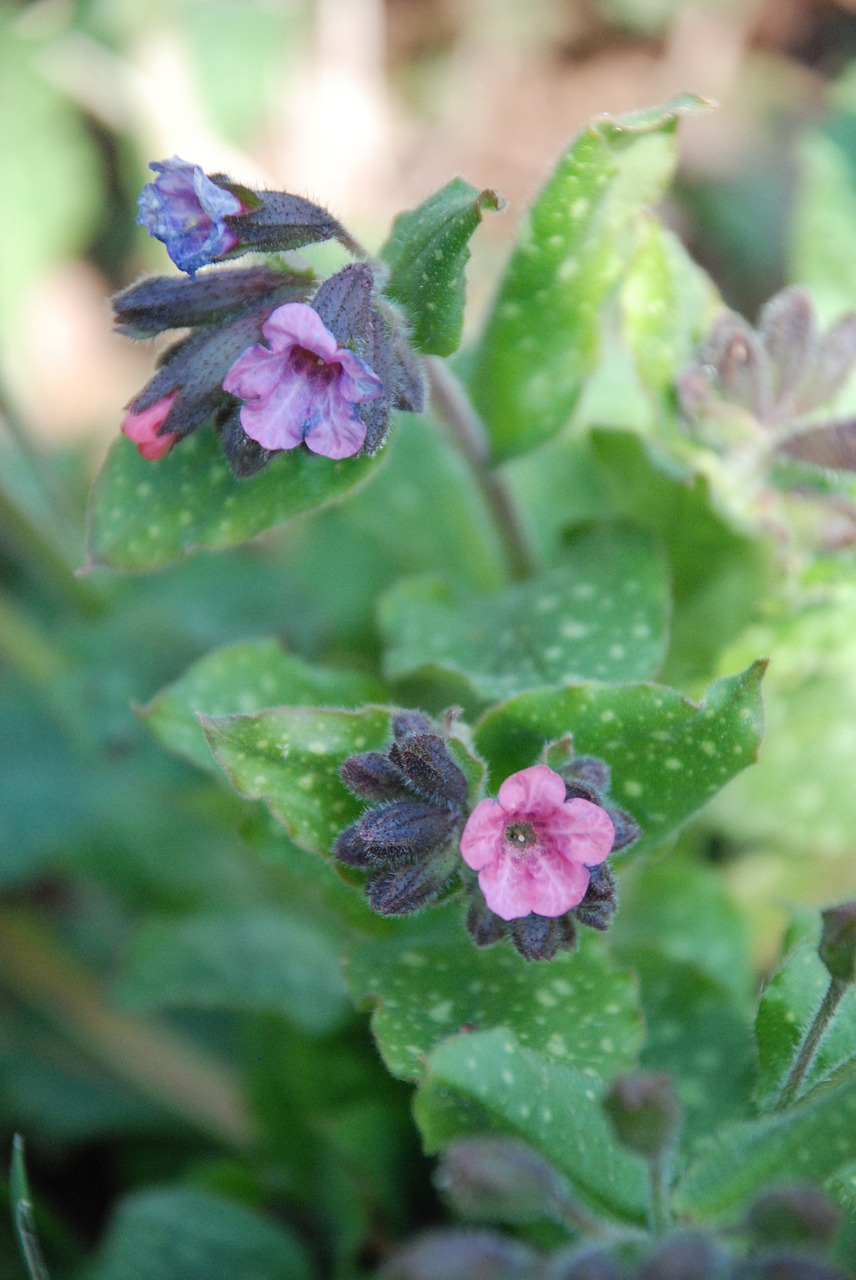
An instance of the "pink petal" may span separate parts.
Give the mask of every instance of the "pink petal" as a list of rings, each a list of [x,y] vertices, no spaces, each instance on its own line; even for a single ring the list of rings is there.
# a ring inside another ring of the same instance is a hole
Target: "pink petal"
[[[241,425],[248,436],[268,450],[288,450],[303,442],[307,419],[311,420],[313,409],[311,390],[303,379],[288,379],[277,384],[271,394],[261,400],[249,401],[243,405],[240,411]]]
[[[478,879],[480,888],[490,909],[505,921],[526,916],[532,912],[531,893],[531,882],[524,869],[523,860],[512,856],[502,856],[478,872]]]
[[[547,810],[563,805],[566,793],[564,781],[556,772],[544,765],[535,765],[511,775],[499,787],[498,798],[503,808],[509,813],[525,811],[534,816],[540,816]]]
[[[601,807],[582,798],[574,798],[564,803],[561,808],[551,815],[544,834],[544,843],[561,853],[564,858],[587,867],[599,865],[611,852],[615,838],[614,824],[606,811]]]
[[[122,432],[135,443],[150,443],[157,439],[159,430],[166,419],[179,392],[175,391],[157,401],[147,408],[138,412],[131,411],[126,414],[121,427]]]
[[[331,387],[327,399],[328,403],[324,406],[322,398],[316,393],[314,400],[315,413],[320,415],[306,430],[304,438],[306,445],[312,452],[333,459],[339,459],[355,455],[362,446],[366,435],[366,426],[358,416],[354,407],[336,395],[335,389]]]
[[[284,362],[282,355],[271,351],[261,344],[256,344],[243,352],[231,366],[222,382],[224,390],[243,399],[256,399],[269,395],[283,376]]]
[[[274,351],[285,354],[294,344],[304,347],[329,363],[337,354],[339,349],[336,340],[326,327],[318,314],[306,303],[286,303],[274,310],[262,327],[262,332]]]
[[[384,394],[384,384],[375,372],[359,357],[353,352],[343,349],[338,356],[342,372],[338,380],[339,393],[349,401],[356,403],[377,399]]]
[[[585,867],[562,858],[544,857],[531,867],[530,895],[531,909],[541,915],[552,917],[560,916],[580,903],[588,888],[590,876]]]
[[[502,851],[504,843],[504,833],[508,815],[494,799],[486,798],[477,804],[470,815],[461,836],[460,847],[463,859],[471,868],[478,870],[495,861]]]
[[[137,443],[137,450],[144,459],[150,461],[157,460],[168,452],[177,438],[177,433],[165,433],[152,441]]]

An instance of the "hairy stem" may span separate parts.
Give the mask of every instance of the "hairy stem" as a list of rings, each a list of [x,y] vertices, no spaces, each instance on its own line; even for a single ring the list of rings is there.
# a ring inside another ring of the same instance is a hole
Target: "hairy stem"
[[[832,977],[825,995],[812,1023],[806,1033],[786,1081],[773,1109],[779,1110],[791,1105],[796,1099],[822,1039],[849,984],[836,977]]]
[[[483,424],[473,408],[461,384],[439,357],[427,357],[426,361],[433,404],[469,463],[491,513],[504,548],[511,576],[517,580],[531,576],[536,567],[532,553],[509,490],[501,476],[491,466],[488,440]]]
[[[656,1234],[662,1234],[667,1230],[671,1218],[667,1185],[667,1164],[665,1158],[661,1155],[651,1157],[649,1163],[649,1172],[651,1229]]]

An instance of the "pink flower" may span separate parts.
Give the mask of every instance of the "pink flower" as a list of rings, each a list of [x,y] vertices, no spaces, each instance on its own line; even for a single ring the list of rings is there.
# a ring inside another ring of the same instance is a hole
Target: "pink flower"
[[[511,775],[501,784],[497,800],[485,799],[475,806],[461,836],[461,852],[465,862],[478,873],[479,886],[491,911],[506,921],[535,913],[547,917],[559,917],[582,901],[589,886],[589,868],[602,863],[612,850],[616,831],[605,809],[580,797],[566,800],[565,782],[560,775],[545,765],[536,765]]]
[[[383,383],[373,370],[353,352],[340,346],[314,310],[305,303],[287,303],[274,310],[261,329],[270,347],[257,344],[244,351],[230,368],[222,384],[226,391],[246,401],[239,412],[244,433],[268,450],[289,450],[303,443],[313,452],[336,460],[358,453],[367,433],[356,406],[383,396]]]
[[[129,411],[124,418],[121,428],[122,432],[137,445],[138,452],[147,460],[156,460],[168,452],[178,437],[178,433],[167,432],[159,435],[159,429],[165,421],[178,394],[177,390],[162,398],[147,408],[138,412]]]

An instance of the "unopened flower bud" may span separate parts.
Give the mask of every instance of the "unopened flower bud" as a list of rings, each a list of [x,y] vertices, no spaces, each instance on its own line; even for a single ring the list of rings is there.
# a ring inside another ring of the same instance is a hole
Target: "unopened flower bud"
[[[366,886],[366,895],[372,908],[381,915],[392,916],[403,916],[415,913],[436,899],[445,889],[456,869],[456,859],[453,853],[447,854],[381,871],[371,877]]]
[[[656,1158],[664,1155],[675,1139],[680,1121],[680,1110],[670,1075],[664,1072],[638,1073],[620,1075],[612,1083],[603,1101],[603,1106],[618,1139],[626,1147],[648,1158]]]
[[[466,777],[450,756],[442,738],[434,734],[419,733],[407,735],[400,743],[396,742],[390,747],[389,758],[399,769],[408,787],[418,794],[435,803],[446,803],[456,806],[462,805],[467,799],[468,787]]]
[[[823,928],[818,953],[831,976],[840,982],[851,983],[856,979],[856,902],[850,902],[826,909],[822,913]]]
[[[551,1216],[564,1191],[555,1170],[537,1153],[519,1141],[498,1137],[485,1136],[462,1140],[454,1144],[444,1153],[435,1176],[435,1185],[448,1196],[459,1213],[473,1220],[514,1223],[530,1222]]]
[[[490,910],[479,891],[475,892],[471,900],[466,919],[466,927],[473,941],[477,946],[482,947],[493,945],[506,935],[506,923],[498,916]]]
[[[517,951],[527,960],[550,960],[561,950],[574,950],[577,943],[576,931],[570,913],[557,917],[546,917],[532,912],[528,916],[510,921],[507,928],[508,934]]]
[[[378,1280],[493,1280],[529,1280],[535,1267],[537,1256],[529,1246],[494,1232],[459,1229],[427,1231],[396,1252],[381,1269]]]
[[[401,796],[404,784],[401,772],[385,753],[378,752],[367,752],[348,757],[340,767],[340,776],[350,790],[363,799],[375,801],[390,800]]]
[[[727,1280],[730,1274],[730,1262],[727,1256],[715,1241],[701,1234],[694,1233],[673,1237],[660,1246],[654,1254],[648,1258],[637,1274],[637,1280]]]
[[[553,1256],[544,1269],[543,1280],[622,1280],[625,1274],[611,1254],[599,1247],[583,1246],[574,1248],[561,1251]]]
[[[767,1244],[783,1243],[827,1245],[831,1242],[840,1221],[840,1212],[832,1202],[809,1184],[798,1184],[771,1189],[759,1196],[748,1212],[746,1222],[747,1228],[760,1243]]]

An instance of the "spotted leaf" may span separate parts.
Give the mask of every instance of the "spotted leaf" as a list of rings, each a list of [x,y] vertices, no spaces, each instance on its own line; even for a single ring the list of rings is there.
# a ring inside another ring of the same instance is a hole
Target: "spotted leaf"
[[[643,836],[632,848],[633,853],[655,849],[677,833],[680,827],[727,782],[756,759],[763,727],[760,682],[767,663],[761,660],[739,675],[712,682],[700,704],[690,701],[672,689],[652,684],[632,684],[614,687],[594,683],[552,691],[538,690],[520,695],[485,713],[476,731],[476,745],[489,762],[495,783],[537,759],[544,743],[572,733],[575,751],[603,758],[612,769],[612,795],[641,825]]]

